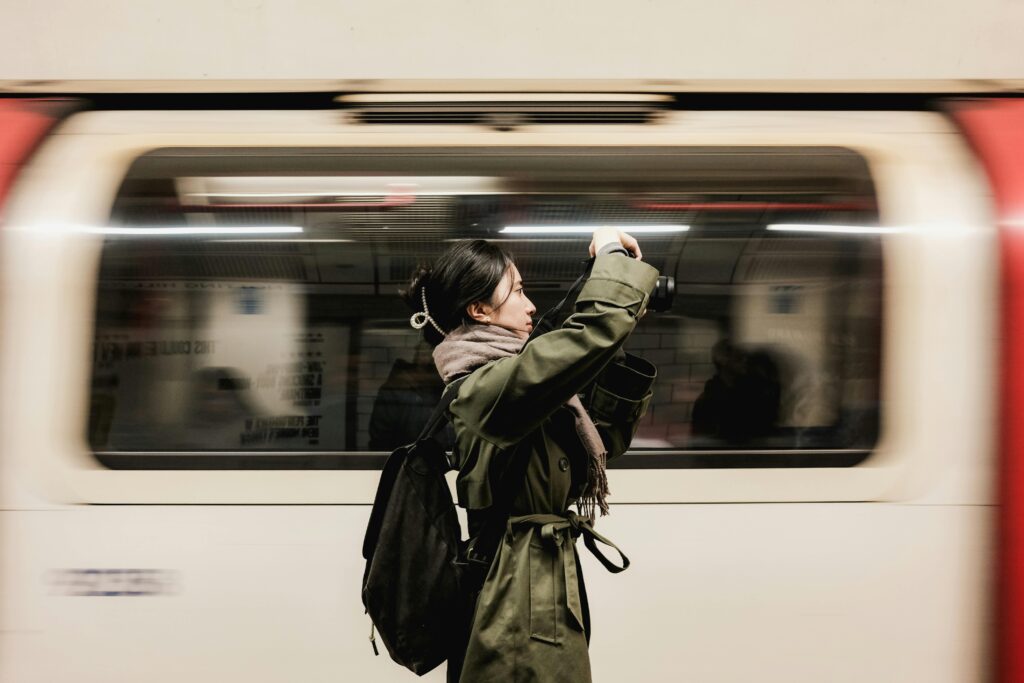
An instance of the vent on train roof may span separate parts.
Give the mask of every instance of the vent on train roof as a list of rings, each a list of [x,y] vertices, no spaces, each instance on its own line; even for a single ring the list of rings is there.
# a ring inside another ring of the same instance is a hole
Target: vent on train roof
[[[367,124],[445,124],[480,125],[503,130],[529,125],[572,124],[636,124],[652,122],[670,103],[672,98],[656,95],[592,94],[577,93],[567,94],[437,94],[347,95],[336,99],[347,108],[355,122]]]

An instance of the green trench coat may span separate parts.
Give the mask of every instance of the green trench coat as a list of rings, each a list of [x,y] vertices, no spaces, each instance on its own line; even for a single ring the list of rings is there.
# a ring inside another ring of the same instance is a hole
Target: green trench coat
[[[617,253],[597,256],[591,275],[578,297],[575,310],[562,327],[532,340],[519,355],[497,360],[474,371],[463,384],[450,408],[456,436],[459,475],[457,481],[459,502],[471,515],[492,505],[492,487],[514,446],[526,438],[530,452],[524,485],[514,502],[509,526],[477,601],[460,679],[464,683],[499,682],[575,683],[592,680],[588,655],[589,621],[586,598],[574,541],[579,534],[591,535],[591,529],[567,509],[576,501],[586,480],[588,457],[575,430],[572,413],[563,406],[572,395],[579,393],[612,458],[624,453],[650,400],[654,367],[620,350],[646,306],[658,274],[655,268]],[[450,662],[449,679],[458,674],[458,662]]]

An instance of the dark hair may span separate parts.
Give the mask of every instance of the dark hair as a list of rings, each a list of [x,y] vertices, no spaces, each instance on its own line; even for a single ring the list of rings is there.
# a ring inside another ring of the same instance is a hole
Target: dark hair
[[[400,293],[412,310],[418,312],[423,311],[422,291],[426,286],[426,298],[430,316],[447,334],[465,322],[472,322],[466,311],[468,305],[480,301],[489,301],[501,280],[514,262],[510,254],[499,246],[484,240],[477,239],[457,242],[436,260],[433,266],[420,267],[414,272],[409,286]],[[445,337],[428,322],[422,329],[425,340],[435,347]]]

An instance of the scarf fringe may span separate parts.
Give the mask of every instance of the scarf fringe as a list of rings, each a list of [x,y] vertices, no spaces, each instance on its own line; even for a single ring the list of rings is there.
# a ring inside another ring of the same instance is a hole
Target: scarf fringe
[[[608,515],[610,510],[607,498],[610,494],[607,472],[607,452],[603,450],[596,453],[590,452],[588,448],[589,454],[587,480],[583,491],[577,503],[577,507],[580,515],[595,522],[599,510],[602,517]]]

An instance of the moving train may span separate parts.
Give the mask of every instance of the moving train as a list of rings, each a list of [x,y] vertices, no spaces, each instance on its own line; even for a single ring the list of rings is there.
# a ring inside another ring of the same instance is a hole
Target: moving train
[[[676,281],[672,309],[644,316],[626,348],[659,366],[654,396],[629,452],[611,465],[612,513],[597,524],[633,561],[629,571],[613,577],[581,551],[594,618],[591,651],[595,681],[1024,681],[1021,551],[1024,433],[1016,418],[1024,399],[1024,101],[1011,91],[929,97],[729,96],[627,91],[577,91],[333,93],[322,97],[0,97],[0,678],[3,683],[146,681],[403,681],[413,675],[372,652],[360,597],[361,541],[381,464],[389,450],[410,440],[443,389],[398,292],[416,266],[459,238],[497,239],[514,254],[530,296],[543,311],[578,277],[593,227],[613,224],[637,236],[647,260]]]

